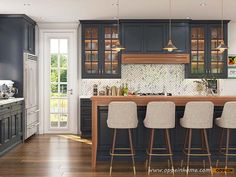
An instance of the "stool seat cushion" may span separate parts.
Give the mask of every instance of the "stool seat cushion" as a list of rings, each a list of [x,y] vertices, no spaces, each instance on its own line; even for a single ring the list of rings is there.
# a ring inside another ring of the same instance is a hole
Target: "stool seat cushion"
[[[184,117],[180,119],[180,125],[185,128],[198,129],[205,129],[212,128],[213,124],[213,118],[214,108],[214,104],[211,102],[207,102],[209,101],[201,102],[196,101],[192,102],[188,102],[185,107]]]
[[[147,106],[146,116],[144,122],[145,127],[155,129],[163,129],[174,128],[175,126],[175,104],[172,102],[149,102]]]
[[[236,102],[228,102],[226,103],[225,104],[223,109],[222,116],[220,118],[216,118],[215,120],[215,124],[220,127],[225,128],[227,128],[236,129]]]
[[[107,124],[109,128],[121,129],[125,129],[136,128],[138,124],[137,107],[136,103],[134,102],[126,101],[128,102],[111,102],[108,107],[108,117]]]

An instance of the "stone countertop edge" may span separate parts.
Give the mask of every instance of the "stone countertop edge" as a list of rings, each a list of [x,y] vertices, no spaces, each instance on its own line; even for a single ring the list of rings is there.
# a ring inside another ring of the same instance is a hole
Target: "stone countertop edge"
[[[25,99],[23,98],[11,98],[7,99],[4,99],[0,100],[0,106],[3,105],[12,103],[20,101],[23,101]]]

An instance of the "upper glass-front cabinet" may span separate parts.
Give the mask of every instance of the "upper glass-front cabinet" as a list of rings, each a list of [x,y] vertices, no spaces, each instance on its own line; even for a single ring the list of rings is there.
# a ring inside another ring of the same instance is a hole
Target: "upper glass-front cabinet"
[[[222,40],[222,35],[224,38],[225,43],[227,43],[227,37],[226,39],[227,29],[226,25],[224,25],[224,34],[222,34],[221,25],[219,24],[192,24],[190,34],[191,34],[191,38],[190,42],[191,46],[191,57],[190,64],[187,66],[186,75],[187,78],[201,78],[205,77],[212,78],[212,77],[219,78],[226,78],[227,76],[227,51],[221,52],[217,50],[216,49]]]
[[[226,73],[227,69],[226,64],[228,63],[224,62],[227,60],[227,51],[221,52],[217,50],[216,49],[222,41],[223,34],[222,33],[221,27],[217,26],[210,26],[210,47],[211,45],[210,55],[209,68],[211,69],[208,71],[214,75],[218,76],[225,75],[224,73]]]
[[[203,75],[205,74],[206,60],[205,54],[206,48],[205,28],[200,26],[193,26],[191,30],[191,74],[194,75]]]
[[[82,59],[83,63],[82,68],[82,78],[120,78],[121,73],[120,72],[120,54],[116,51],[112,50],[118,40],[117,26],[112,24],[82,24]]]
[[[99,30],[98,26],[86,26],[84,29],[84,38],[83,43],[84,47],[84,51],[83,51],[85,56],[84,61],[84,71],[86,74],[95,75],[99,74],[99,38],[98,34]]]
[[[104,29],[104,35],[105,41],[104,45],[105,49],[104,52],[105,56],[105,60],[103,64],[104,71],[103,72],[108,75],[110,74],[114,74],[115,75],[119,74],[119,59],[118,52],[112,49],[113,48],[115,47],[117,42],[118,42],[118,38],[117,27],[115,26],[105,26]]]

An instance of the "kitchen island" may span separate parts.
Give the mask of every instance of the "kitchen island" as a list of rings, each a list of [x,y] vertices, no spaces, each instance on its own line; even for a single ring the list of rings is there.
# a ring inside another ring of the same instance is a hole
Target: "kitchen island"
[[[184,139],[185,129],[179,126],[179,118],[183,117],[184,107],[188,101],[210,101],[214,103],[215,109],[214,118],[218,117],[221,115],[224,104],[229,101],[236,101],[236,96],[94,96],[91,97],[92,103],[92,167],[96,168],[97,159],[106,160],[109,156],[109,151],[111,139],[111,130],[107,128],[106,121],[107,118],[108,104],[113,101],[131,101],[135,102],[138,106],[138,110],[139,124],[137,130],[134,130],[134,136],[135,140],[134,141],[136,152],[141,154],[145,156],[146,141],[149,132],[144,127],[142,122],[145,116],[146,110],[146,106],[149,102],[154,101],[173,101],[176,105],[176,128],[171,132],[172,146],[174,154],[179,154],[182,150],[183,146],[182,146]],[[209,137],[211,150],[215,151],[218,145],[216,141],[219,136],[219,128],[214,125],[214,131],[209,132]],[[124,133],[122,140],[118,140],[118,146],[128,145],[125,138],[126,136]],[[163,141],[162,137],[159,133],[160,136],[156,136],[159,141],[155,145],[161,146],[160,141]],[[198,144],[199,141],[193,139],[193,146]],[[142,159],[142,156],[136,157]],[[195,136],[195,134],[192,135]]]

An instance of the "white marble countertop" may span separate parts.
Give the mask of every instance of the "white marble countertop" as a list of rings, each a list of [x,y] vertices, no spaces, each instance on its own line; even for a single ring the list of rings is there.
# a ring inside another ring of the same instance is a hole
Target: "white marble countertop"
[[[16,102],[24,100],[24,98],[10,98],[8,99],[0,99],[0,105],[2,105]]]
[[[78,97],[81,98],[91,98],[93,96],[91,95],[92,96],[86,95],[82,95]]]

